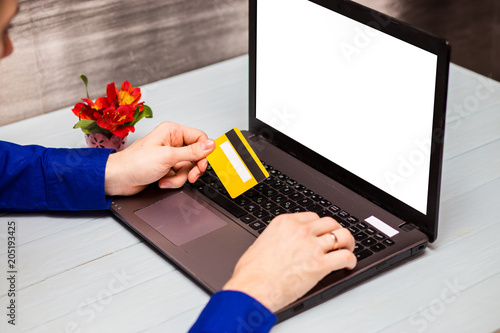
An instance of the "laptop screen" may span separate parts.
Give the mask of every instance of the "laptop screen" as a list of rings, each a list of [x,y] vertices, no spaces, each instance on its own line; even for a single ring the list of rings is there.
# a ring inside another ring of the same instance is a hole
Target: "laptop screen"
[[[303,0],[267,0],[259,2],[257,8],[256,71],[255,106],[257,119],[268,125],[425,215],[428,207],[428,194],[435,97],[437,64],[437,55],[370,27],[383,24],[374,17],[370,24],[366,25],[312,2]]]

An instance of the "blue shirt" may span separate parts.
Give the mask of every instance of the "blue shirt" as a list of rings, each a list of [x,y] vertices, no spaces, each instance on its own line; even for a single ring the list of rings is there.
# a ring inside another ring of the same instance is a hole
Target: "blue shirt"
[[[22,146],[6,142],[0,140],[0,211],[34,211],[57,210],[73,211],[88,210],[102,210],[109,209],[112,199],[105,196],[104,185],[105,169],[108,157],[113,150],[96,148],[68,149],[45,148],[37,145]],[[277,319],[275,315],[253,298],[243,293],[235,291],[221,291],[214,294],[191,329],[189,333],[234,332],[263,333],[268,332],[275,323]]]

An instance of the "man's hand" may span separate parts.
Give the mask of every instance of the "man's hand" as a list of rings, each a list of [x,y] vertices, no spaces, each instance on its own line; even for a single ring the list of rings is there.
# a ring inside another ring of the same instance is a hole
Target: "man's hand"
[[[330,272],[344,268],[353,269],[357,262],[356,258],[353,253],[355,242],[353,237],[347,229],[343,228],[333,219],[328,217],[320,218],[313,212],[280,215],[275,218],[249,249],[245,252],[236,265],[233,275],[222,289],[241,291],[253,297],[273,312],[277,311],[304,295],[308,291]]]
[[[158,181],[161,188],[179,188],[188,180],[193,183],[206,170],[207,164],[206,156],[210,154],[215,148],[215,142],[207,138],[206,134],[199,130],[168,122],[163,122],[147,135],[140,139],[124,150],[110,155],[106,166],[105,177],[105,195],[132,195],[141,191],[149,184]]]

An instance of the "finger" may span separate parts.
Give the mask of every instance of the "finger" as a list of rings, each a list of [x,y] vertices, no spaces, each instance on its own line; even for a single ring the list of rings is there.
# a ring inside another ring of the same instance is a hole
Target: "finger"
[[[330,252],[325,255],[325,260],[327,268],[331,271],[333,271],[345,268],[352,269],[356,266],[357,262],[356,256],[350,251],[345,249],[341,249],[339,250]]]
[[[200,173],[204,173],[206,170],[208,166],[208,162],[206,158],[199,160],[198,159],[197,164],[196,162],[197,166],[200,171]]]
[[[159,184],[160,188],[179,188],[183,186],[186,182],[189,173],[192,167],[192,163],[185,163],[174,173],[170,172],[165,176],[160,179]]]
[[[188,180],[191,184],[192,183],[196,182],[201,175],[202,173],[197,165],[194,165],[192,169],[189,172],[188,176]]]
[[[337,244],[335,245],[334,250],[339,249],[346,249],[350,251],[354,251],[355,243],[355,242],[354,238],[349,230],[345,228],[340,228],[330,232],[335,236],[337,240]]]
[[[310,212],[301,212],[299,213],[292,213],[279,215],[273,220],[286,220],[284,219],[290,220],[290,219],[300,223],[309,222],[320,219],[319,218],[319,217],[316,213]]]
[[[166,155],[168,160],[168,164],[174,165],[180,162],[189,161],[196,162],[207,157],[215,148],[215,142],[212,140],[206,140],[204,141],[195,143],[187,146],[181,147],[165,147],[167,151]]]
[[[207,135],[203,131],[174,123],[165,121],[156,127],[153,132],[155,133],[154,137],[160,138],[164,145],[169,146],[180,147],[207,140]]]
[[[319,218],[315,221],[312,222],[312,232],[316,235],[318,236],[323,234],[328,233],[334,230],[341,228],[340,224],[334,219],[330,217],[322,217],[324,218]]]
[[[326,233],[322,235],[317,238],[320,243],[321,248],[323,249],[325,253],[336,249],[336,248],[338,241],[336,237],[333,233]]]

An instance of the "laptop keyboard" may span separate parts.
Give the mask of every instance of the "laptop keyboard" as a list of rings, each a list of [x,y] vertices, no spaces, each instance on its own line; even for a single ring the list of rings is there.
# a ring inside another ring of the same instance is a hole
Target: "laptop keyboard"
[[[257,235],[264,231],[274,217],[286,213],[292,213],[310,211],[317,213],[321,217],[328,216],[334,218],[345,228],[350,230],[356,241],[354,253],[359,261],[395,244],[393,241],[377,230],[331,202],[319,194],[314,192],[271,166],[262,162],[271,176],[235,199],[231,199],[229,195],[209,164],[206,173],[192,186],[241,220],[243,224]]]

